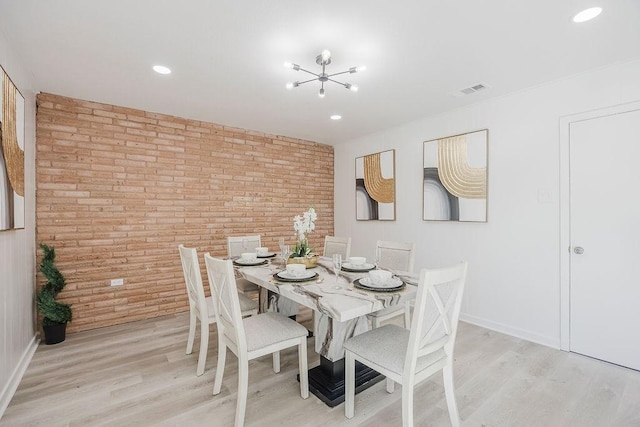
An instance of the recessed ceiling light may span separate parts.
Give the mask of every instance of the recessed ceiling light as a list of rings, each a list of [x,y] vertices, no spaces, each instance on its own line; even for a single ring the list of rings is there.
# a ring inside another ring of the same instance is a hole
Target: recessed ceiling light
[[[152,67],[154,71],[160,74],[169,74],[171,73],[171,69],[168,68],[168,67],[160,65],[156,65]]]
[[[602,8],[598,7],[593,7],[582,11],[576,14],[573,18],[573,22],[578,23],[580,23],[588,21],[596,17],[602,12]]]
[[[335,114],[337,115],[332,115],[331,114],[330,119],[335,120],[339,120],[343,117],[340,115]]]

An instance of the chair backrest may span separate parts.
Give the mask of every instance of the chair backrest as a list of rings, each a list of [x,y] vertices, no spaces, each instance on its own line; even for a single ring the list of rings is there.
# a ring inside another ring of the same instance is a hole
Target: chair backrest
[[[456,265],[445,268],[430,270],[425,269],[421,270],[419,282],[405,363],[405,375],[411,375],[415,370],[418,358],[443,349],[449,364],[451,362],[457,332],[459,316],[467,269],[467,262],[463,262]]]
[[[414,268],[415,252],[415,243],[411,243],[384,241],[377,240],[376,249],[376,258],[378,261],[378,266],[382,268],[407,272],[412,273]]]
[[[344,237],[326,236],[324,244],[323,256],[328,257],[332,257],[332,255],[337,253],[342,255],[343,261],[350,257],[351,237]]]
[[[246,339],[233,268],[231,260],[225,260],[214,258],[207,252],[204,257],[209,282],[214,300],[214,308],[217,318],[218,332],[231,340],[236,346],[239,353],[236,354],[246,353]]]
[[[255,247],[261,247],[261,235],[251,235],[249,236],[228,236],[227,241],[228,257],[236,257],[240,255],[245,252],[255,252]]]
[[[186,248],[181,243],[178,248],[180,255],[184,277],[191,309],[199,313],[201,319],[208,317],[208,313],[200,268],[196,248]]]

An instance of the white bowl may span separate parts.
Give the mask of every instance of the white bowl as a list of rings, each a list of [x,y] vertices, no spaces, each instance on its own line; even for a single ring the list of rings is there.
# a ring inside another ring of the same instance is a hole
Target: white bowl
[[[370,279],[372,283],[377,284],[384,284],[388,282],[391,278],[392,277],[392,273],[388,271],[384,270],[373,270],[368,273]]]
[[[258,256],[264,256],[268,254],[268,247],[256,247],[255,250]]]
[[[248,253],[242,253],[241,256],[242,259],[248,261],[256,260],[257,258],[257,253],[253,252],[253,253],[246,252]]]
[[[350,257],[349,259],[349,263],[354,266],[359,266],[365,264],[366,260],[366,258],[364,257]]]
[[[304,274],[306,270],[306,266],[303,264],[287,264],[286,269],[287,273],[293,276],[300,276]]]

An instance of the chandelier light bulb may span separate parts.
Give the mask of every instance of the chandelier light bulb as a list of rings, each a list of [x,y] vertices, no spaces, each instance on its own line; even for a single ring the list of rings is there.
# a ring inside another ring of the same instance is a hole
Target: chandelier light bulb
[[[289,82],[286,84],[286,88],[288,89],[292,89],[294,86],[295,85],[291,82]]]
[[[324,61],[328,61],[331,56],[331,52],[329,50],[325,49],[326,50],[323,50],[321,54],[323,62]]]
[[[358,72],[361,72],[366,71],[367,68],[366,65],[362,65],[356,68],[357,73]]]
[[[283,64],[285,68],[293,69],[291,68],[293,68],[293,64],[290,62],[284,62],[284,64]]]
[[[324,98],[325,94],[325,91],[322,87],[319,91],[319,96],[320,98]]]
[[[349,89],[353,92],[357,92],[359,88],[358,87],[357,85],[350,85],[350,88]]]

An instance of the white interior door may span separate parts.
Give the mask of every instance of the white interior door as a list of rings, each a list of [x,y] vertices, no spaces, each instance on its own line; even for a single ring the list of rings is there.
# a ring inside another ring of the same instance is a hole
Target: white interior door
[[[640,109],[571,123],[569,140],[570,158],[570,231],[571,235],[570,282],[570,350],[582,354],[631,368],[640,370]]]

